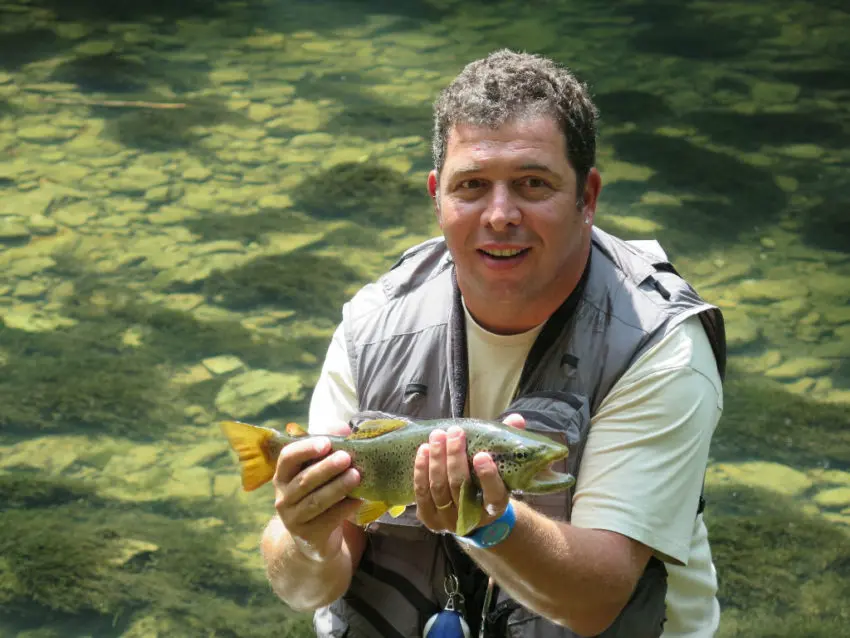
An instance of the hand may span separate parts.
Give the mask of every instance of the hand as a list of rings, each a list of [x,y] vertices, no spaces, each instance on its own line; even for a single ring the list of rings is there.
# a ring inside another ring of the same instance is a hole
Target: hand
[[[299,550],[307,557],[319,561],[330,559],[340,552],[342,544],[342,525],[344,520],[353,515],[361,504],[361,500],[348,497],[349,493],[360,483],[360,476],[356,469],[350,468],[351,458],[346,452],[337,451],[329,455],[331,445],[328,438],[319,436],[291,443],[283,448],[279,457],[273,482],[275,490],[275,509]]]
[[[453,426],[446,431],[434,429],[429,438],[429,443],[420,446],[414,464],[414,488],[418,517],[426,527],[436,532],[456,530],[461,485],[470,479],[469,464],[467,458],[465,435],[461,428]],[[473,468],[483,494],[483,510],[479,527],[486,525],[499,517],[507,507],[510,495],[491,456],[485,452],[478,452],[473,459]],[[526,424],[522,415],[510,414],[503,420],[506,425],[524,429]]]

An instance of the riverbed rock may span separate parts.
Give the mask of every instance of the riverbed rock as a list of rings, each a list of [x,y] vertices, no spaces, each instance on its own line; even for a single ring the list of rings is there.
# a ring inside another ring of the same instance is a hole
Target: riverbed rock
[[[222,387],[215,399],[216,408],[223,413],[239,419],[249,419],[257,416],[267,408],[284,401],[296,401],[303,398],[303,385],[300,378],[296,375],[260,370],[253,370],[231,378]]]
[[[713,484],[738,483],[749,486],[767,489],[776,492],[792,496],[798,495],[811,488],[814,482],[812,478],[802,471],[781,464],[770,462],[755,461],[736,464],[732,463],[723,463],[715,465],[709,467],[706,478],[707,482]]]
[[[815,495],[813,500],[822,507],[829,508],[841,508],[850,506],[850,487],[838,487],[822,491]]]
[[[801,357],[790,359],[771,369],[766,372],[767,376],[778,379],[795,379],[810,376],[818,376],[827,373],[833,369],[834,363],[830,360],[812,357]]]
[[[222,355],[202,360],[202,363],[212,374],[217,375],[227,374],[246,367],[242,360],[235,356],[231,355]]]

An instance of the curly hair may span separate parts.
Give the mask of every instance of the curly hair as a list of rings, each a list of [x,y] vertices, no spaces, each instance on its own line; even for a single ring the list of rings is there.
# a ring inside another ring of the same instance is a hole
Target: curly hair
[[[565,137],[567,158],[576,173],[579,198],[583,191],[586,178],[596,159],[596,125],[598,110],[591,100],[587,86],[578,80],[569,70],[542,56],[503,49],[468,64],[452,82],[439,95],[434,104],[434,124],[432,146],[434,166],[438,175],[444,166],[448,133],[454,125],[461,123],[495,128],[512,119],[524,116],[550,115],[555,117]]]

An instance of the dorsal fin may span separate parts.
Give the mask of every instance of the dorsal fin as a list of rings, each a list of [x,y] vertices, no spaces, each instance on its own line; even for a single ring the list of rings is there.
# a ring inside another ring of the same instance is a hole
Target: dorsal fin
[[[387,433],[395,431],[409,424],[406,420],[396,418],[394,419],[376,419],[364,422],[358,425],[357,429],[346,437],[351,440],[375,438]]]

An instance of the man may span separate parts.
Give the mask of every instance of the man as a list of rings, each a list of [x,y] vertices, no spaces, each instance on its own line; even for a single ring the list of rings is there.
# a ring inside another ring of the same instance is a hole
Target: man
[[[345,307],[312,399],[309,427],[314,434],[346,432],[359,411],[378,410],[415,417],[466,416],[501,419],[517,427],[539,425],[571,446],[567,468],[578,477],[573,494],[521,499],[507,494],[490,455],[477,454],[472,467],[483,489],[483,519],[469,540],[453,537],[459,486],[469,472],[461,431],[434,432],[415,460],[416,506],[397,519],[385,516],[366,530],[350,522],[360,502],[346,496],[360,479],[344,452],[329,454],[329,442],[323,438],[291,444],[281,454],[275,478],[277,512],[264,534],[262,547],[272,588],[294,609],[314,611],[318,636],[421,636],[428,617],[446,604],[445,579],[454,575],[462,583],[467,619],[476,631],[484,601],[487,635],[534,636],[712,636],[719,623],[715,573],[699,504],[710,441],[721,411],[725,347],[722,317],[676,274],[656,244],[629,244],[592,227],[602,177],[594,166],[596,110],[585,87],[566,70],[541,57],[500,51],[467,66],[435,102],[434,167],[427,184],[443,236],[413,248],[378,282],[364,287]]]

